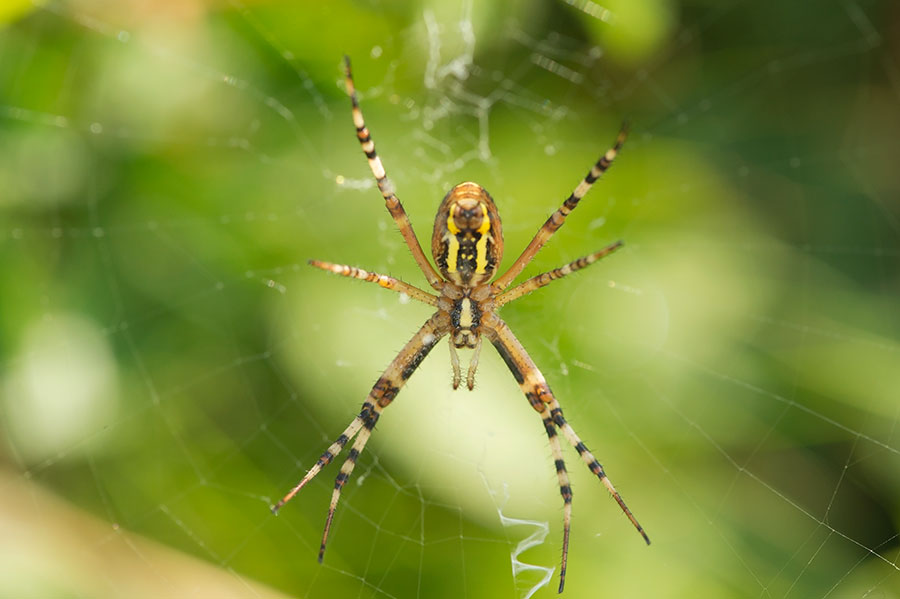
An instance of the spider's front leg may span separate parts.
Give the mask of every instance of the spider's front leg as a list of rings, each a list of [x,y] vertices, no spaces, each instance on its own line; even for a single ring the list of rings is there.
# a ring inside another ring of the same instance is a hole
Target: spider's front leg
[[[483,321],[484,333],[492,343],[507,365],[532,406],[541,416],[549,439],[564,503],[564,534],[559,587],[558,592],[562,592],[565,582],[571,515],[572,494],[558,436],[558,429],[576,450],[593,474],[597,476],[644,539],[649,544],[649,538],[607,476],[603,468],[565,419],[560,406],[540,371],[504,321],[491,312]]]
[[[271,509],[275,513],[296,494],[339,454],[349,441],[358,434],[336,478],[331,501],[320,547],[318,559],[322,561],[330,528],[340,497],[342,488],[349,478],[360,456],[383,409],[391,403],[405,383],[437,343],[449,330],[449,323],[446,314],[439,311],[434,314],[402,349],[375,384],[366,399],[359,414],[344,431],[320,457],[299,483]]]

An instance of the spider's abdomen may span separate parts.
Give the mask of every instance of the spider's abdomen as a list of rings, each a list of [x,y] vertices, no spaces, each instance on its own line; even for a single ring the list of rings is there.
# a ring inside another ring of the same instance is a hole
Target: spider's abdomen
[[[439,270],[443,276],[452,282],[465,287],[473,287],[491,279],[502,256],[503,244],[501,223],[495,204],[486,190],[476,183],[464,182],[452,188],[440,205],[435,221],[432,243],[432,253]]]

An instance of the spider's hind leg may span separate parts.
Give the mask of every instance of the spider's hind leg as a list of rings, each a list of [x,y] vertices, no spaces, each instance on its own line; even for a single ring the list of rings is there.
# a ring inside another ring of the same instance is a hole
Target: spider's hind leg
[[[556,212],[551,215],[538,231],[525,249],[512,265],[509,270],[496,279],[492,285],[495,290],[502,291],[516,278],[544,245],[564,223],[567,216],[575,209],[582,198],[586,195],[593,185],[607,170],[613,162],[625,141],[628,131],[628,125],[626,121],[622,126],[613,146],[600,157]]]
[[[375,149],[375,144],[367,127],[359,103],[357,93],[353,79],[349,57],[344,56],[345,85],[351,100],[351,112],[357,138],[366,157],[371,171],[387,208],[412,254],[414,259],[432,288],[440,290],[444,282],[426,257],[413,230],[407,214],[395,192],[393,185],[389,180],[382,162]]]

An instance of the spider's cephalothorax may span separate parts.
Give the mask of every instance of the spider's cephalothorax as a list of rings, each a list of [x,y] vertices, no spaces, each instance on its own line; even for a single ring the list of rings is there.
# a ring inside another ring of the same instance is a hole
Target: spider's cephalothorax
[[[432,241],[432,252],[438,271],[427,260],[404,209],[393,190],[364,121],[352,79],[349,60],[345,56],[345,82],[351,101],[356,133],[385,204],[413,256],[436,295],[392,277],[350,266],[310,260],[313,266],[349,277],[376,283],[434,307],[436,311],[404,347],[373,386],[360,411],[343,433],[330,445],[299,483],[272,508],[275,513],[339,454],[352,439],[356,437],[336,479],[319,552],[319,562],[323,559],[327,538],[340,495],[381,414],[441,338],[449,335],[454,390],[461,384],[461,374],[456,348],[473,349],[466,379],[468,389],[473,390],[482,336],[487,337],[502,357],[532,407],[540,415],[553,455],[561,494],[564,502],[564,524],[559,592],[564,590],[571,516],[572,493],[560,443],[560,434],[572,445],[589,469],[604,485],[645,541],[651,542],[600,465],[564,417],[561,406],[543,376],[517,338],[496,312],[505,304],[591,264],[622,246],[620,240],[563,266],[531,278],[508,290],[509,286],[557,230],[595,182],[609,168],[626,138],[626,126],[621,130],[613,147],[605,152],[560,207],[547,220],[508,270],[491,283],[504,249],[500,218],[493,200],[482,186],[468,181],[452,188],[438,208]]]

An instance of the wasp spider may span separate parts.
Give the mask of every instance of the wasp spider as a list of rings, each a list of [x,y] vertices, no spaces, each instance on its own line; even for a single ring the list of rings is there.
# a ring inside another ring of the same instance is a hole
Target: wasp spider
[[[395,194],[364,121],[353,82],[349,59],[345,57],[345,83],[351,102],[356,133],[386,205],[415,260],[436,294],[429,293],[395,278],[349,266],[313,260],[310,265],[340,275],[372,282],[437,308],[435,312],[387,367],[368,395],[359,414],[321,456],[300,482],[271,509],[276,513],[344,449],[351,439],[356,438],[337,476],[317,559],[322,562],[328,534],[343,486],[349,478],[381,414],[441,338],[448,334],[454,389],[459,387],[462,377],[456,348],[473,349],[465,383],[472,390],[483,336],[497,349],[533,408],[541,416],[551,448],[564,505],[564,526],[559,591],[564,589],[570,528],[572,492],[563,458],[559,433],[573,446],[592,473],[598,477],[648,545],[650,540],[610,481],[603,468],[563,416],[562,409],[539,369],[505,322],[497,314],[497,310],[509,302],[587,266],[623,246],[621,240],[563,266],[528,279],[511,289],[506,289],[558,229],[597,179],[608,169],[626,139],[627,128],[623,126],[613,147],[603,154],[563,204],[547,220],[509,270],[490,283],[502,258],[503,240],[500,216],[492,198],[482,186],[472,182],[459,183],[449,191],[438,208],[432,236],[432,254],[438,271],[427,260],[401,202]]]

